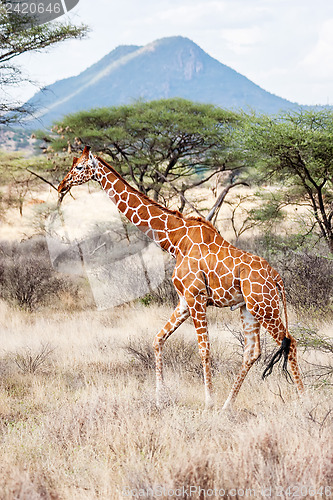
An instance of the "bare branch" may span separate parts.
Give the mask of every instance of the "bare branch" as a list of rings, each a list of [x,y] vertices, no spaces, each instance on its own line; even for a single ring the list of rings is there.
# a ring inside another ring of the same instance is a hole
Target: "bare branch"
[[[200,217],[205,218],[196,208],[192,203],[187,200],[183,193],[174,186],[160,171],[159,174],[162,177],[166,183],[170,185],[170,186],[184,201],[187,204],[191,207],[191,209],[195,211]]]
[[[44,182],[48,184],[54,189],[58,192],[58,189],[49,181],[40,175],[32,171],[28,168],[26,170],[33,175],[40,179]]]
[[[211,221],[215,214],[215,220],[222,205],[224,200],[230,189],[236,186],[243,185],[249,187],[249,184],[245,182],[239,182],[230,184],[224,188],[225,189],[221,192],[212,208],[206,218],[206,220]]]

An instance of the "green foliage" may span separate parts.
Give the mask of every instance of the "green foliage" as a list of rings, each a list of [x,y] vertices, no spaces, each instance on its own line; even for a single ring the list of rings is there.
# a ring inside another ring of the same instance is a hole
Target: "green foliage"
[[[28,168],[32,169],[35,173],[40,173],[44,176],[44,172],[47,171],[47,176],[53,180],[48,171],[50,166],[47,158],[43,157],[26,158],[16,152],[7,153],[0,151],[0,217],[9,208],[18,208],[22,216],[23,207],[26,197],[32,190],[37,189],[40,185],[40,180],[29,172]],[[56,173],[51,172],[52,176]]]
[[[26,169],[27,165],[27,160],[20,154],[16,152],[5,152],[0,150],[0,185],[4,185],[13,179],[13,176],[22,173]]]
[[[333,337],[320,335],[316,328],[311,328],[300,324],[291,329],[291,333],[296,337],[298,345],[301,348],[305,351],[312,351],[326,355],[321,357],[323,361],[319,362],[314,362],[306,361],[310,369],[305,373],[305,377],[312,379],[312,384],[319,387],[333,385],[333,366],[332,362],[333,346]]]
[[[291,112],[274,118],[266,116],[248,118],[244,123],[244,133],[243,137],[244,149],[251,160],[263,182],[269,182],[276,181],[283,182],[286,203],[295,202],[310,206],[317,228],[328,246],[329,250],[333,253],[333,111],[326,109],[319,110]]]
[[[23,75],[22,70],[12,61],[23,53],[39,51],[65,40],[74,38],[79,39],[86,35],[87,27],[83,25],[79,26],[75,26],[69,23],[64,23],[54,22],[41,25],[36,25],[32,16],[28,17],[13,13],[9,16],[4,5],[0,2],[0,84],[3,90],[6,87],[8,95],[8,89],[19,84],[24,81],[30,81],[27,77]],[[9,96],[7,99],[4,95],[0,104],[0,124],[6,124],[17,121],[21,118],[20,117],[32,112],[32,109],[26,106],[22,106]]]
[[[275,193],[271,193],[265,194],[261,194],[262,199],[262,203],[256,208],[251,209],[249,215],[249,219],[253,221],[257,224],[263,225],[267,223],[271,227],[273,223],[283,220],[285,216],[281,209],[282,209],[281,196],[281,192],[279,196]],[[259,197],[259,192],[255,194]]]
[[[151,193],[158,200],[162,186],[166,181],[171,182],[181,179],[184,184],[186,178],[195,174],[203,175],[204,171],[220,170],[239,167],[237,162],[238,154],[236,146],[233,142],[234,129],[240,124],[240,118],[234,113],[217,108],[211,105],[199,104],[177,98],[146,102],[137,102],[136,104],[117,107],[95,109],[70,115],[52,129],[58,135],[53,137],[52,146],[56,151],[66,148],[69,140],[73,149],[82,149],[83,144],[89,144],[93,150],[108,155],[121,174],[130,178],[141,192],[147,194]]]
[[[26,169],[30,167],[33,168],[38,172],[47,171],[49,168],[49,163],[45,157],[41,157],[25,158],[20,152],[5,152],[0,150],[0,186],[16,180],[30,179],[31,175]]]
[[[311,349],[329,354],[333,354],[333,341],[332,337],[326,337],[318,334],[317,329],[308,327],[303,325],[298,325],[292,329],[292,334],[296,336],[299,346],[304,348],[305,351]]]
[[[140,302],[146,307],[147,307],[151,304],[152,300],[152,298],[151,293],[150,295],[149,293],[144,296],[140,298]]]

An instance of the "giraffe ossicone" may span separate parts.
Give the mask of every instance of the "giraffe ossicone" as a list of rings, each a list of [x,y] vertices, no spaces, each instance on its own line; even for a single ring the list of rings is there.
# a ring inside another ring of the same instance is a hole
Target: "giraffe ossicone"
[[[92,155],[87,145],[79,158],[74,158],[71,169],[59,185],[58,190],[62,197],[74,186],[82,184],[92,179],[98,182],[120,211],[134,224],[177,260],[172,279],[179,298],[179,303],[168,321],[154,339],[153,346],[155,350],[157,401],[161,401],[161,393],[163,389],[163,372],[162,351],[164,343],[175,330],[191,315],[196,330],[199,350],[203,367],[206,401],[207,408],[212,404],[212,382],[210,362],[210,346],[207,327],[206,306],[229,307],[234,310],[239,308],[244,335],[244,352],[242,364],[223,408],[227,408],[234,401],[249,370],[260,355],[260,343],[259,334],[260,326],[264,327],[281,347],[279,353],[289,364],[299,393],[303,392],[303,385],[297,360],[296,341],[289,333],[288,328],[285,293],[281,276],[263,258],[241,250],[227,242],[209,222],[197,217],[186,217],[178,212],[166,208],[139,192],[123,179],[117,171],[100,157]],[[280,318],[279,303],[279,290],[281,294],[285,313],[285,326]],[[269,372],[278,358],[276,356],[270,363]],[[289,342],[282,342],[286,337]]]

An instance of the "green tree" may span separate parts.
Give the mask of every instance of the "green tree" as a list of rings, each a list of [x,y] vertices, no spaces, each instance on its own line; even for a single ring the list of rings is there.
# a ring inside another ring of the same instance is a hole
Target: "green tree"
[[[0,106],[0,125],[7,124],[18,121],[22,117],[34,110],[18,102],[11,94],[13,87],[17,87],[25,81],[30,81],[29,76],[25,75],[20,67],[16,63],[16,59],[22,54],[29,52],[33,52],[40,51],[65,40],[75,38],[75,39],[84,37],[87,32],[87,27],[83,25],[76,26],[69,23],[51,22],[42,25],[38,25],[31,16],[27,17],[22,15],[13,13],[9,15],[8,14],[4,3],[0,3],[0,87],[1,91]]]
[[[266,116],[252,117],[248,120],[245,135],[245,149],[247,156],[252,158],[262,179],[269,180],[278,180],[283,182],[283,192],[286,203],[293,203],[298,202],[310,207],[315,227],[319,229],[319,234],[325,241],[329,249],[333,254],[333,111],[328,109],[306,111],[302,110],[282,115],[274,118]]]
[[[57,123],[53,129],[59,135],[53,139],[52,147],[58,151],[70,144],[72,149],[81,149],[83,144],[89,144],[93,149],[107,155],[120,173],[131,180],[141,192],[153,196],[156,200],[161,199],[161,190],[164,184],[179,181],[176,188],[182,199],[180,210],[184,205],[184,194],[186,190],[205,181],[217,172],[239,168],[238,154],[232,145],[235,128],[239,125],[240,119],[236,114],[210,105],[194,103],[183,99],[174,98],[159,101],[143,102],[117,107],[95,109],[90,111],[84,111],[67,116],[62,122]],[[196,181],[192,180],[196,173]]]

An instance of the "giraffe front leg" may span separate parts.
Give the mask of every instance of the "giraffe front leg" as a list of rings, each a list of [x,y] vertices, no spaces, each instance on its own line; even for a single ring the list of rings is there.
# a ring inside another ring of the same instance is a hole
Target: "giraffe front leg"
[[[205,408],[208,409],[213,406],[213,401],[212,378],[211,373],[210,350],[210,345],[207,328],[206,311],[206,304],[207,298],[200,295],[196,297],[191,297],[191,299],[187,301],[189,305],[190,313],[196,330],[200,356],[202,361],[205,389]]]
[[[161,331],[156,336],[153,343],[155,353],[156,369],[156,400],[157,406],[162,406],[165,400],[165,396],[163,374],[163,370],[162,349],[165,342],[168,338],[189,316],[189,311],[186,302],[182,299],[181,299],[169,320]]]
[[[252,315],[245,306],[242,306],[240,311],[241,313],[241,317],[244,334],[244,352],[242,366],[238,374],[227,399],[224,404],[222,409],[224,410],[230,406],[234,401],[247,374],[251,367],[260,355],[260,339],[259,334],[260,328],[260,324]]]

